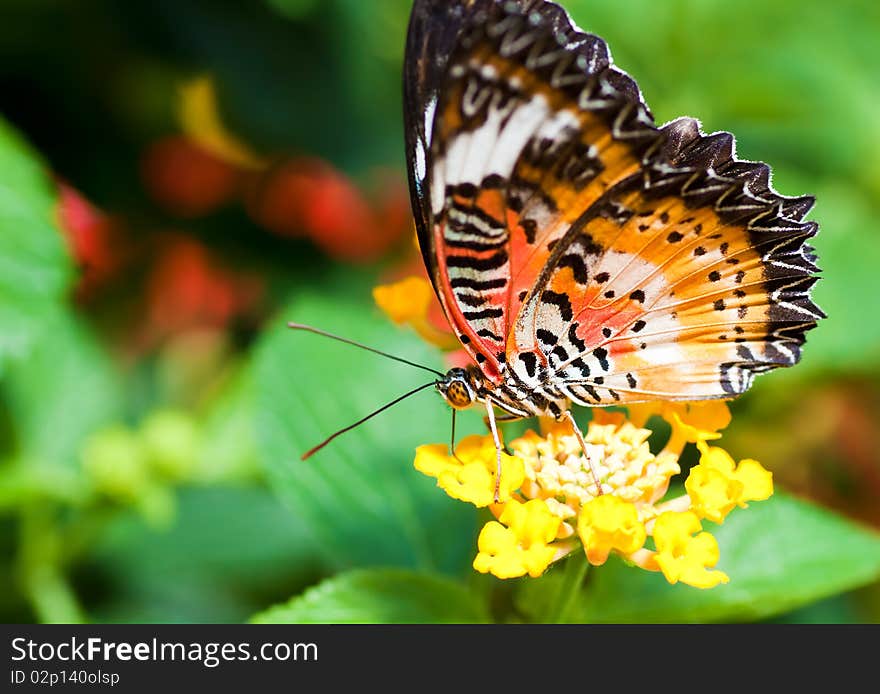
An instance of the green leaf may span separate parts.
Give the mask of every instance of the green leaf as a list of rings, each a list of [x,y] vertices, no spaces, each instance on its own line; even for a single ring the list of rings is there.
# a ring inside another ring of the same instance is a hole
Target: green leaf
[[[63,300],[72,272],[72,265],[65,249],[63,238],[54,225],[55,198],[51,183],[43,165],[8,124],[0,118],[0,376],[4,372],[8,358],[12,356],[24,356],[35,340],[45,328],[46,319]]]
[[[397,569],[364,569],[353,571],[328,579],[285,604],[276,606],[254,616],[251,622],[265,624],[273,623],[296,624],[343,623],[373,624],[381,623],[485,623],[490,621],[486,605],[463,586],[448,579]]]
[[[821,508],[778,492],[768,501],[752,503],[747,510],[735,510],[720,527],[705,522],[704,527],[715,535],[722,555],[718,567],[730,576],[730,583],[705,591],[681,584],[669,585],[660,574],[625,566],[621,561],[614,561],[594,571],[584,590],[579,613],[574,621],[593,622],[708,622],[749,621],[768,618],[880,579],[880,535]]]
[[[262,470],[257,458],[254,425],[254,404],[251,362],[247,361],[226,383],[201,418],[203,430],[202,443],[193,478],[204,484],[221,481],[244,480],[262,477]]]
[[[36,463],[63,466],[75,466],[82,440],[97,428],[119,417],[122,409],[122,388],[109,357],[102,349],[88,329],[71,314],[57,310],[46,320],[47,336],[37,342],[28,357],[11,362],[5,389],[18,443],[19,455]]]
[[[266,605],[282,599],[316,580],[323,570],[311,538],[295,517],[269,490],[261,487],[216,485],[209,487],[180,489],[177,494],[177,512],[174,527],[156,530],[135,513],[121,515],[112,521],[90,546],[89,566],[104,579],[105,587],[87,608],[96,622],[187,622],[194,623],[241,622]]]
[[[449,498],[431,480],[415,471],[412,465],[416,445],[446,440],[449,435],[449,410],[435,394],[424,391],[341,436],[305,462],[299,456],[333,432],[357,420],[386,402],[435,377],[416,369],[313,334],[290,331],[281,320],[270,327],[255,357],[256,432],[259,455],[276,488],[320,540],[329,560],[340,566],[390,565],[458,573],[467,569],[474,552],[476,510]],[[326,282],[302,292],[281,314],[281,318],[310,324],[440,369],[438,354],[416,338],[396,328],[371,305],[369,285],[363,277],[353,280],[350,271],[326,277]]]

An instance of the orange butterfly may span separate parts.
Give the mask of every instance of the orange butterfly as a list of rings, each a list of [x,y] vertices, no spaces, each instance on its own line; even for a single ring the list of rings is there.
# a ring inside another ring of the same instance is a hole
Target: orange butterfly
[[[824,315],[809,297],[818,272],[809,239],[819,230],[815,221],[802,221],[814,202],[812,196],[784,197],[772,190],[768,165],[737,159],[733,135],[723,132],[705,135],[694,118],[681,118],[657,127],[635,81],[613,65],[606,42],[577,28],[559,5],[543,0],[415,0],[409,25],[404,71],[405,133],[411,195],[422,253],[447,318],[474,362],[469,369],[452,369],[433,384],[454,409],[483,405],[501,458],[495,407],[511,418],[541,415],[569,421],[579,435],[569,405],[600,406],[658,400],[695,400],[736,397],[749,387],[755,374],[798,362],[805,334]]]

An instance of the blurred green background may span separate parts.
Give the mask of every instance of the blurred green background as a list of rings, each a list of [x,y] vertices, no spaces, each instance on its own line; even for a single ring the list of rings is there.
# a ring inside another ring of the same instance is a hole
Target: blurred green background
[[[445,497],[411,467],[414,446],[448,437],[449,412],[435,395],[420,396],[347,435],[306,464],[298,456],[329,433],[420,382],[418,371],[284,328],[285,320],[309,322],[440,368],[441,354],[383,318],[369,293],[375,283],[419,270],[405,185],[400,74],[409,0],[4,0],[0,6],[0,362],[0,618],[4,621],[225,622],[252,618],[311,621],[470,621],[529,618],[532,586],[471,575],[478,514]],[[814,297],[830,317],[810,334],[800,366],[763,377],[732,408],[735,418],[723,441],[735,456],[761,459],[788,496],[739,525],[731,521],[718,534],[733,582],[713,596],[611,565],[589,574],[582,618],[615,621],[880,621],[880,368],[880,236],[876,221],[880,212],[880,4],[865,0],[824,3],[801,0],[569,0],[566,5],[579,25],[606,38],[618,64],[636,78],[659,123],[686,114],[737,135],[739,157],[769,162],[781,194],[816,194],[821,280]],[[795,497],[815,502],[816,528],[787,510]],[[813,576],[808,587],[781,595],[797,576]],[[406,603],[390,609],[382,598],[392,594]],[[262,611],[293,599],[280,613]],[[476,416],[462,430],[480,431]]]

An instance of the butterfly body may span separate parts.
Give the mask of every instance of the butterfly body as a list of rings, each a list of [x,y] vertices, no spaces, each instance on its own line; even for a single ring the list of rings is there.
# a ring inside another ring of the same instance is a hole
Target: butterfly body
[[[559,417],[567,409],[568,401],[564,395],[556,393],[552,397],[540,387],[531,389],[517,377],[515,373],[502,370],[502,383],[495,383],[487,379],[480,369],[474,366],[464,369],[457,367],[449,370],[444,376],[435,383],[436,388],[447,403],[455,409],[466,409],[480,403],[497,407],[513,418],[525,418],[535,416],[550,416]]]
[[[808,241],[819,228],[803,218],[813,205],[812,197],[784,197],[772,190],[768,165],[738,160],[730,133],[703,134],[697,121],[685,117],[657,127],[634,80],[614,66],[604,40],[579,30],[560,6],[545,0],[416,0],[410,22],[404,71],[405,121],[411,193],[422,254],[447,318],[474,362],[467,375],[474,399],[518,416],[551,415],[561,419],[571,403],[599,406],[656,400],[694,400],[735,397],[748,389],[755,374],[798,362],[805,333],[824,315],[809,298],[817,270]]]

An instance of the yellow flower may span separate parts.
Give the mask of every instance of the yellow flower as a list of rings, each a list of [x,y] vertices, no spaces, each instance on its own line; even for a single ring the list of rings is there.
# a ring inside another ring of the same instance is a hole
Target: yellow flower
[[[549,544],[555,539],[561,522],[549,509],[546,503],[540,500],[531,500],[525,503],[510,499],[505,505],[499,517],[500,522],[492,521],[485,525],[478,538],[478,553],[473,563],[474,569],[482,573],[490,572],[498,578],[513,578],[528,574],[533,577],[540,576],[556,556],[556,548]]]
[[[582,541],[588,561],[594,565],[604,564],[613,549],[625,555],[631,554],[642,547],[647,535],[644,525],[640,522],[635,505],[612,495],[603,495],[589,501],[582,506],[578,518],[578,533]]]
[[[585,451],[567,423],[541,421],[541,435],[531,430],[509,443],[514,456],[504,455],[500,495],[503,503],[493,504],[496,451],[491,437],[468,436],[456,449],[457,458],[449,455],[445,445],[418,447],[415,466],[435,479],[450,496],[490,509],[498,520],[486,523],[479,536],[474,569],[503,578],[540,575],[548,566],[573,551],[579,540],[590,564],[603,565],[613,552],[632,565],[662,573],[670,583],[680,582],[707,589],[729,580],[725,573],[713,569],[719,558],[718,544],[711,534],[702,530],[700,518],[721,522],[733,508],[772,495],[771,475],[754,460],[743,460],[738,466],[723,449],[707,445],[730,420],[724,403],[672,404],[634,406],[635,414],[630,420],[624,413],[596,411],[583,437]],[[678,456],[688,443],[695,443],[703,456],[686,481],[687,495],[665,500],[671,478],[680,472]],[[672,425],[672,435],[656,456],[647,444],[651,431],[642,426],[652,414],[662,414]],[[648,536],[653,536],[655,550],[644,546]]]
[[[701,452],[700,463],[692,469],[686,482],[685,487],[691,500],[693,510],[701,517],[720,524],[729,512],[736,506],[747,507],[747,502],[767,499],[773,494],[772,474],[763,468],[759,462],[751,459],[744,459],[737,465],[726,451],[718,447],[710,447],[704,442],[698,442],[698,447]]]
[[[667,580],[673,584],[679,581],[700,588],[710,588],[729,581],[729,577],[721,571],[707,569],[715,566],[719,558],[719,550],[715,538],[707,532],[700,532],[702,528],[700,521],[696,514],[690,511],[680,513],[672,512],[664,512],[657,518],[652,532],[657,552],[653,558]]]
[[[433,299],[434,291],[429,282],[422,277],[411,276],[397,282],[373,287],[373,298],[379,308],[397,325],[409,325],[425,340],[443,349],[449,350],[461,347],[456,338],[450,331],[440,330],[429,322],[428,313]]]
[[[415,276],[411,276],[392,284],[376,286],[373,290],[373,296],[376,303],[396,325],[407,324],[424,318],[429,308],[433,291],[428,282],[421,278]]]
[[[693,443],[720,438],[720,430],[726,428],[732,419],[726,403],[720,400],[713,401],[687,402],[656,402],[632,405],[628,407],[633,423],[643,427],[651,416],[660,414],[672,427],[672,434],[664,449],[679,455],[687,443]]]
[[[450,497],[474,504],[478,507],[484,507],[494,503],[496,463],[496,452],[492,437],[469,436],[462,440],[456,448],[456,457],[449,455],[447,446],[443,444],[425,445],[417,447],[414,465],[420,472],[437,479],[438,486],[445,490]],[[510,499],[514,490],[522,485],[525,475],[523,462],[518,458],[502,453],[502,468],[498,499],[502,502]]]

